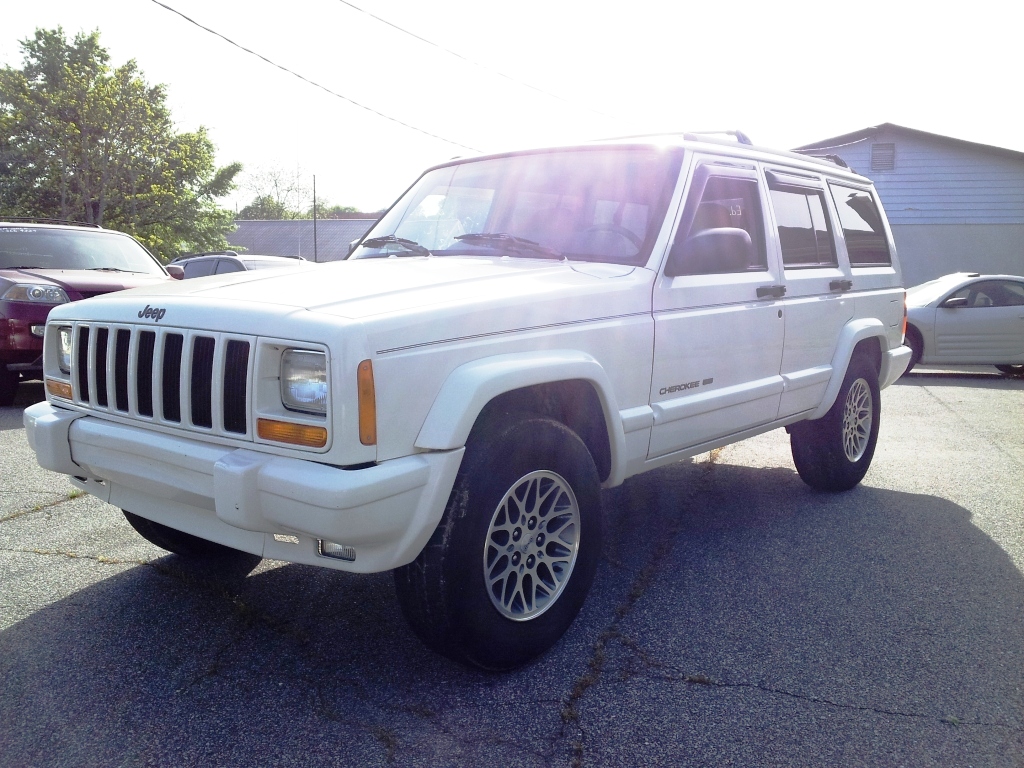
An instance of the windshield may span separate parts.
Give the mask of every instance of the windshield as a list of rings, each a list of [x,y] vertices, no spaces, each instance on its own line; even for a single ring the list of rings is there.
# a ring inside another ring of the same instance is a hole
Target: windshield
[[[0,268],[22,268],[69,270],[106,270],[159,275],[164,273],[151,255],[132,238],[114,233],[87,229],[76,230],[27,227],[0,227]]]
[[[464,255],[583,260],[639,265],[646,263],[664,217],[681,162],[681,151],[642,147],[601,147],[534,153],[472,161],[435,169],[425,174],[372,229],[350,258]]]

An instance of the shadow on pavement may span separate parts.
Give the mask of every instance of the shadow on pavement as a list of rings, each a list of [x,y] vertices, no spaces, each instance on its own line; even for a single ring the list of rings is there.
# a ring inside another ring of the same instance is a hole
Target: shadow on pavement
[[[997,764],[1023,753],[1021,691],[1024,686],[1024,580],[1005,552],[971,523],[969,511],[940,498],[861,487],[843,495],[809,491],[790,470],[680,463],[632,480],[605,495],[611,543],[588,604],[568,636],[539,662],[506,676],[489,676],[464,669],[426,651],[404,625],[388,574],[357,576],[297,565],[193,571],[174,555],[118,571],[0,632],[0,762],[10,765],[568,765],[574,748],[587,765],[758,764],[788,765]],[[581,741],[564,740],[563,710],[602,631],[608,639],[596,686],[578,697]]]

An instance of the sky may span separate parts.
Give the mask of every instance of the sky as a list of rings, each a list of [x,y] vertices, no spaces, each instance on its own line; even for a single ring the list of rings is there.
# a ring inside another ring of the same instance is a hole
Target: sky
[[[514,3],[455,0],[297,0],[277,4],[232,0],[159,0],[178,14],[151,0],[40,0],[6,4],[0,29],[0,65],[22,66],[21,42],[40,28],[62,27],[68,35],[98,29],[114,67],[135,58],[149,84],[164,83],[176,127],[184,132],[205,125],[216,147],[218,164],[243,163],[239,188],[224,204],[236,210],[252,200],[252,178],[270,172],[301,177],[308,187],[315,175],[318,199],[371,212],[389,206],[427,166],[458,156],[645,133],[740,129],[759,145],[787,149],[885,122],[1024,152],[1020,99],[1021,48],[1015,4],[978,0],[965,7],[896,0],[844,3],[797,0],[717,2],[518,0]],[[264,60],[185,20],[179,13],[271,61]]]

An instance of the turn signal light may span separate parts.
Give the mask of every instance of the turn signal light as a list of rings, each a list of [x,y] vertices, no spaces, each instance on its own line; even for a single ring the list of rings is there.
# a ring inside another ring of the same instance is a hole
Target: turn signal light
[[[320,448],[325,446],[327,441],[327,430],[323,427],[298,424],[262,418],[258,418],[257,423],[257,434],[262,439],[305,447]]]
[[[54,379],[46,378],[46,388],[48,393],[54,396],[69,400],[73,399],[72,387],[70,383],[59,381]]]
[[[372,364],[372,360],[364,360],[359,365],[357,371],[357,389],[358,395],[359,435],[361,444],[369,446],[377,443],[377,426],[375,392]]]

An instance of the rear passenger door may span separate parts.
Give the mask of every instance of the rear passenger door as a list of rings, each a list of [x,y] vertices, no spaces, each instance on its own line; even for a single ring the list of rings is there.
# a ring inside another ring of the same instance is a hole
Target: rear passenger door
[[[663,456],[775,420],[783,387],[779,372],[783,345],[782,293],[779,266],[766,247],[764,211],[767,203],[756,167],[707,156],[696,156],[682,212],[670,252],[654,290],[655,347],[651,399],[655,419],[648,458]]]
[[[773,223],[771,241],[782,263],[786,293],[784,308],[785,339],[782,356],[781,375],[784,385],[778,414],[781,418],[811,410],[819,405],[832,374],[832,363],[841,329],[854,316],[854,300],[846,295],[854,287],[848,264],[840,261],[828,192],[822,178],[786,169],[767,167],[766,172]]]

